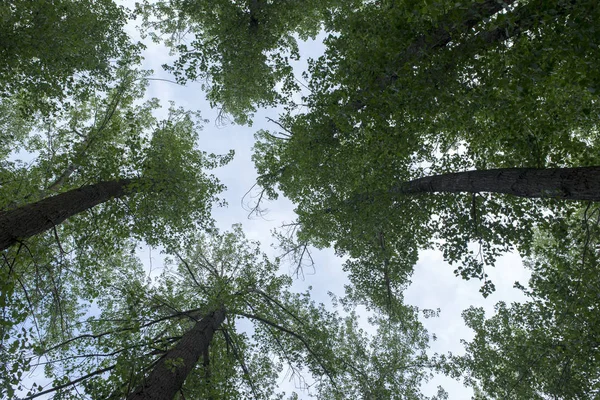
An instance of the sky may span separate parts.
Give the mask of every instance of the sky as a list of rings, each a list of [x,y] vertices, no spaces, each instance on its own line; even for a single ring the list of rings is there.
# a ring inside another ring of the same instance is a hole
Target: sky
[[[201,110],[203,118],[209,120],[200,136],[200,148],[208,153],[225,154],[234,148],[236,156],[227,166],[212,171],[228,189],[221,195],[228,201],[228,206],[214,209],[213,216],[221,230],[228,230],[232,224],[241,223],[248,239],[260,241],[264,252],[274,257],[280,254],[273,245],[272,230],[278,228],[283,224],[295,220],[294,205],[282,195],[277,201],[264,202],[262,207],[268,210],[260,217],[249,217],[247,205],[255,192],[249,191],[256,181],[257,175],[251,160],[255,132],[261,129],[278,129],[268,118],[277,120],[279,111],[275,109],[261,109],[255,114],[253,126],[241,126],[230,123],[216,123],[219,111],[210,107],[198,83],[190,83],[184,86],[173,83],[173,77],[160,67],[170,61],[169,50],[160,44],[150,43],[146,40],[147,48],[144,53],[143,68],[154,70],[146,96],[159,98],[166,111],[169,101],[190,110]],[[444,261],[440,251],[427,250],[421,253],[412,278],[412,283],[405,293],[405,302],[421,309],[440,309],[440,317],[421,320],[429,333],[436,335],[437,340],[431,343],[430,354],[451,352],[455,354],[465,353],[460,339],[470,340],[473,336],[472,331],[465,326],[460,313],[471,306],[483,307],[489,317],[493,313],[494,305],[499,301],[511,302],[524,300],[522,292],[512,287],[516,280],[525,285],[530,277],[517,254],[509,254],[499,260],[495,268],[487,269],[487,273],[496,286],[496,291],[485,300],[479,292],[481,281],[466,281],[454,275],[454,267]],[[331,249],[319,250],[313,249],[314,268],[305,268],[299,276],[294,275],[293,290],[304,291],[311,286],[314,300],[328,304],[330,300],[328,291],[342,297],[348,280],[342,269],[343,259],[336,257]],[[435,395],[437,386],[442,385],[452,400],[470,399],[472,391],[459,382],[443,376],[436,376],[422,388],[425,395]],[[294,64],[296,76],[300,79],[308,58],[315,58],[323,53],[322,35],[315,40],[300,43],[301,60]],[[158,249],[142,246],[139,256],[151,274],[155,276],[161,273],[163,256]],[[295,388],[296,382],[283,375],[280,379],[280,387],[287,392]],[[295,266],[283,264],[282,273],[293,273]],[[140,37],[131,23],[128,30],[133,37]],[[301,398],[308,398],[307,393],[299,392]]]
[[[215,209],[213,214],[220,229],[225,230],[235,223],[241,223],[248,238],[260,241],[265,252],[271,255],[279,255],[270,245],[272,241],[271,230],[295,219],[294,206],[285,197],[263,204],[269,211],[261,218],[256,217],[248,218],[248,210],[243,206],[244,196],[256,181],[257,176],[251,160],[254,133],[260,129],[276,129],[275,125],[268,122],[267,118],[278,119],[277,109],[261,109],[256,113],[252,127],[215,123],[218,111],[209,107],[199,84],[193,83],[183,86],[161,80],[150,81],[147,97],[160,97],[162,104],[172,99],[179,106],[202,111],[203,117],[210,120],[200,138],[200,145],[204,151],[225,154],[231,149],[235,150],[235,159],[226,166],[212,172],[228,187],[224,195],[229,207]],[[460,354],[464,353],[460,339],[470,340],[473,336],[472,331],[465,326],[460,313],[470,306],[483,307],[489,317],[493,313],[494,305],[499,301],[523,301],[522,292],[512,287],[515,281],[526,284],[530,275],[524,268],[518,255],[509,254],[499,260],[495,268],[485,270],[496,286],[496,291],[485,300],[479,292],[481,281],[466,281],[454,275],[455,266],[447,265],[439,251],[422,251],[410,285],[405,294],[405,302],[420,308],[441,309],[439,318],[422,319],[430,334],[437,335],[437,341],[431,343],[431,352]],[[312,285],[315,300],[327,304],[329,290],[339,296],[344,294],[343,286],[349,281],[342,269],[343,260],[335,256],[331,250],[314,251],[315,268],[305,270],[303,275],[295,280],[293,288],[302,291]],[[470,399],[472,391],[458,382],[444,376],[437,376],[422,388],[426,396],[435,394],[437,385],[442,385],[452,400]],[[161,65],[170,60],[168,49],[156,44],[150,44],[145,53],[144,68],[155,70],[154,78],[173,80],[172,76],[162,70]],[[308,57],[318,57],[323,51],[322,36],[313,41],[302,42],[300,46],[301,61],[294,65],[296,76],[300,77]],[[146,263],[152,256],[154,269],[160,264],[160,257],[156,249],[149,255],[141,257]],[[282,376],[281,387],[289,387],[294,385]],[[288,272],[294,268],[288,265]]]

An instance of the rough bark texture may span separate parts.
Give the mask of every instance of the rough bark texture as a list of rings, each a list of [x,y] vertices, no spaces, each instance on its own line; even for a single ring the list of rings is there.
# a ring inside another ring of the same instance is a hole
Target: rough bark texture
[[[199,359],[208,349],[215,331],[220,327],[225,318],[226,311],[223,307],[216,311],[212,312],[196,323],[193,328],[186,332],[178,344],[163,357],[156,365],[143,384],[128,396],[128,400],[172,400],[181,388],[188,375],[195,367]]]
[[[439,192],[453,193],[464,192],[472,193],[485,192],[501,193],[530,198],[550,198],[572,200],[583,200],[600,201],[600,166],[593,167],[537,169],[533,168],[512,168],[462,172],[430,176],[403,183],[391,189],[390,193],[396,195]]]
[[[61,223],[66,219],[81,212],[114,198],[120,197],[130,192],[126,187],[137,180],[131,179],[120,179],[122,180],[106,181],[72,190],[5,212],[0,212],[0,250],[4,250],[14,244],[19,240],[27,238],[45,231]]]

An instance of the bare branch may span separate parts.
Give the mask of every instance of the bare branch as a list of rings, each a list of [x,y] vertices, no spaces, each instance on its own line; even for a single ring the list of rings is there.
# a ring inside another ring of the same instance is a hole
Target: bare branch
[[[258,316],[254,314],[250,314],[242,312],[237,312],[238,315],[261,322],[274,328],[278,330],[286,333],[294,337],[300,341],[311,355],[312,355],[320,366],[323,371],[328,377],[333,386],[338,386],[333,378],[332,374],[327,367],[323,364],[321,359],[312,348],[308,342],[304,337],[297,333],[291,330],[277,324],[265,318]]]
[[[285,133],[279,132],[285,137],[278,137],[271,135],[267,132],[265,132],[266,134],[275,139],[284,140],[289,140],[293,134],[290,130],[283,126],[280,122],[267,117],[266,119],[270,122],[274,123],[279,126],[279,127],[285,131]]]
[[[266,192],[266,189],[263,188],[258,195],[252,196],[251,193],[253,189],[259,185],[258,182],[253,184],[249,190],[244,194],[241,200],[241,204],[243,209],[249,213],[247,217],[249,220],[254,213],[259,217],[264,219],[264,215],[269,211],[266,208],[262,209],[260,207],[260,203],[262,202]],[[249,197],[253,199],[259,198],[255,202],[255,206],[247,206],[246,204],[250,205],[251,200],[245,203],[245,199]]]
[[[78,383],[88,379],[97,375],[100,375],[113,369],[117,366],[114,363],[113,365],[93,372],[89,374],[83,376],[79,378],[57,386],[47,390],[23,398],[20,400],[30,400],[46,394],[54,392],[65,388],[71,386],[78,384]]]
[[[244,373],[244,378],[247,380],[252,392],[257,400],[259,397],[258,392],[251,377],[250,371],[248,369],[241,355],[238,350],[237,346],[233,339],[229,334],[226,328],[225,328],[220,331],[222,331],[226,341],[231,347],[233,352],[234,356],[240,365]]]

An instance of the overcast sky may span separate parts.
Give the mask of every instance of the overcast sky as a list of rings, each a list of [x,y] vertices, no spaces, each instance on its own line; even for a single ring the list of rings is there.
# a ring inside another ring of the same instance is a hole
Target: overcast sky
[[[189,84],[184,87],[163,81],[151,81],[147,97],[158,97],[165,106],[171,99],[179,106],[202,111],[203,117],[210,120],[201,135],[200,146],[204,151],[225,154],[231,149],[235,150],[235,159],[225,167],[213,172],[229,188],[223,195],[229,203],[228,207],[214,210],[214,215],[221,230],[229,229],[233,223],[242,223],[247,237],[261,242],[265,252],[272,255],[278,254],[271,246],[271,230],[295,219],[292,204],[284,198],[265,204],[269,211],[264,217],[248,219],[248,213],[242,206],[242,198],[256,181],[256,174],[251,159],[254,134],[259,129],[276,129],[265,118],[277,119],[278,111],[274,109],[260,110],[256,114],[252,128],[230,124],[218,126],[214,123],[219,111],[210,109],[199,84]],[[496,286],[496,292],[484,300],[479,291],[481,283],[477,281],[465,281],[453,275],[454,267],[444,262],[439,251],[426,251],[421,253],[411,284],[405,296],[407,302],[420,308],[441,309],[440,317],[424,320],[425,327],[439,339],[432,343],[431,352],[462,354],[464,349],[459,339],[472,339],[472,331],[464,326],[460,313],[471,305],[484,307],[489,316],[493,311],[494,304],[501,300],[508,302],[523,300],[522,293],[512,287],[516,280],[526,285],[529,277],[517,255],[511,254],[499,260],[496,268],[485,270]],[[330,251],[315,252],[316,266],[314,270],[305,270],[304,276],[296,280],[294,289],[303,290],[312,285],[316,301],[328,302],[328,290],[341,296],[347,279],[341,267],[342,261]],[[156,44],[149,44],[145,56],[144,68],[155,70],[154,78],[174,79],[162,70],[161,65],[169,61],[168,49]],[[460,383],[444,377],[436,377],[424,389],[424,394],[433,395],[440,384],[448,391],[452,400],[469,399],[472,392]],[[295,66],[298,78],[308,57],[317,57],[323,50],[321,40],[301,43],[301,61]],[[152,253],[153,268],[160,268],[160,257],[155,249]],[[282,378],[281,385],[287,387],[291,384]],[[148,256],[142,256],[144,262],[148,262]]]

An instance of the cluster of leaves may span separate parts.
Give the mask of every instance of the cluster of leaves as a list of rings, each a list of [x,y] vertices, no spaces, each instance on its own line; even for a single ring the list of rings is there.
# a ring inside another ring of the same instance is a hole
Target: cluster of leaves
[[[325,14],[344,1],[334,0],[269,1],[259,0],[230,1],[226,0],[206,1],[169,0],[153,2],[147,1],[138,5],[138,13],[142,15],[144,20],[143,26],[157,42],[167,35],[165,42],[178,57],[173,64],[164,66],[180,81],[198,80],[203,82],[203,88],[212,105],[220,107],[224,115],[231,115],[237,123],[249,123],[257,107],[272,106],[289,103],[291,94],[298,90],[291,63],[299,59],[297,39],[305,40],[316,35],[320,30]]]
[[[597,311],[600,306],[598,294],[598,250],[600,211],[597,206],[590,205],[569,219],[555,220],[539,233],[533,255],[525,261],[532,273],[528,289],[520,286],[528,298],[527,302],[508,305],[503,302],[497,303],[495,315],[486,319],[483,310],[479,308],[471,308],[464,313],[465,323],[475,331],[475,339],[465,343],[467,355],[455,358],[455,365],[466,372],[466,382],[475,387],[481,398],[499,399],[514,398],[542,399],[547,398],[573,399],[594,398],[599,392],[600,322]]]
[[[67,104],[70,96],[81,96],[95,88],[103,87],[110,82],[112,72],[117,64],[129,62],[137,58],[139,47],[131,42],[124,29],[128,16],[128,11],[111,0],[102,0],[93,2],[62,0],[10,0],[0,5],[0,98],[4,99],[18,96],[21,112],[29,113],[37,110],[56,111],[60,103]]]

